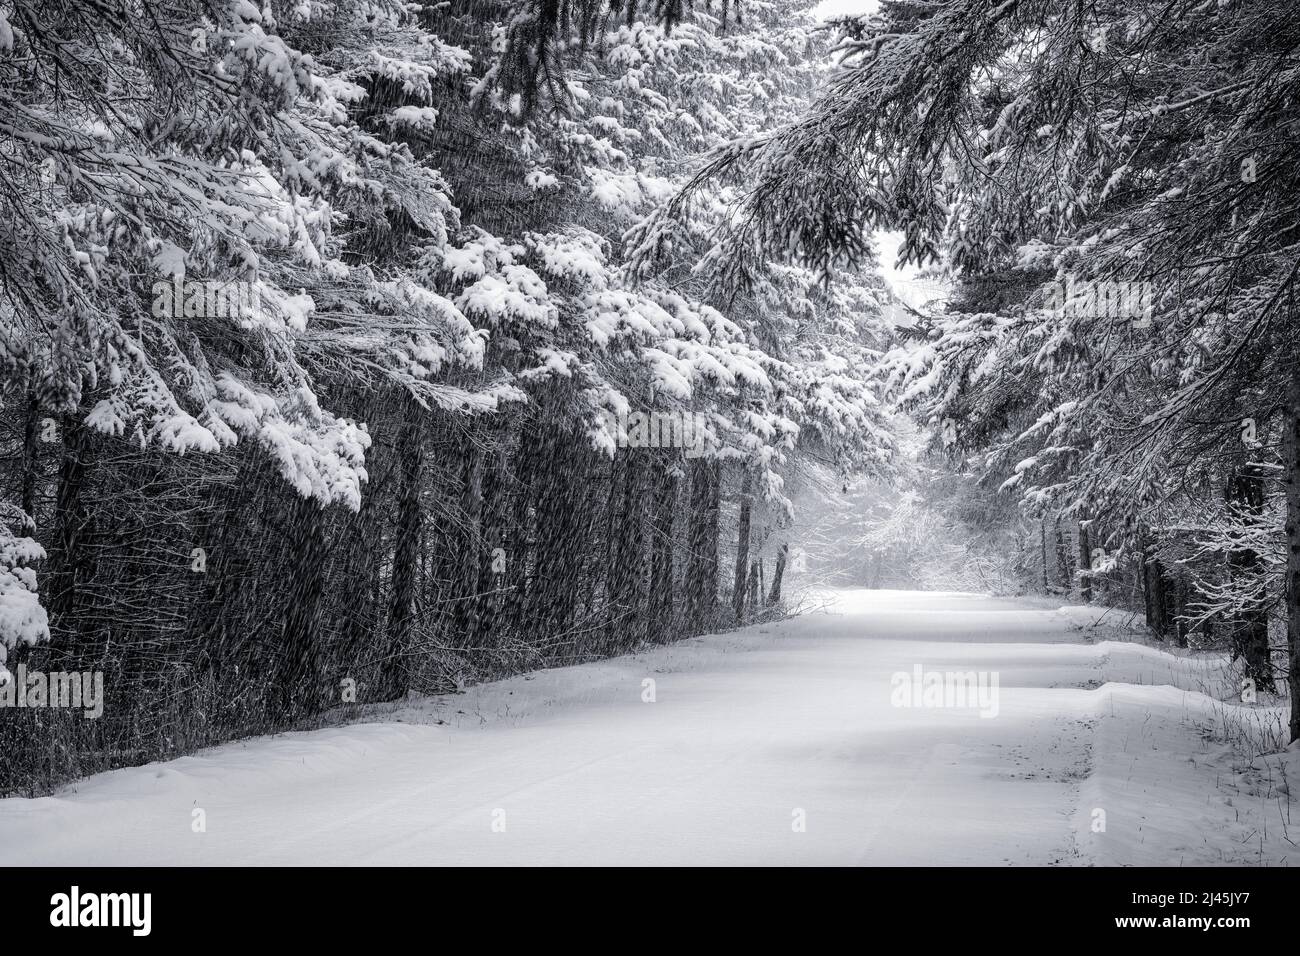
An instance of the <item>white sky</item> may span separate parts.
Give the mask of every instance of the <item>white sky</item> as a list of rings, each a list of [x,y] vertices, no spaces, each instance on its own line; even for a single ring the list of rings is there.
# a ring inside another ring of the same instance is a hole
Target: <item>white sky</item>
[[[894,267],[899,247],[902,241],[902,232],[878,230],[873,237],[880,265],[881,275],[895,294],[911,307],[918,308],[940,296],[931,283],[913,283],[919,271],[916,266],[910,264],[900,270]],[[913,320],[907,313],[900,311],[890,316],[895,325],[911,325]]]
[[[875,233],[874,239],[883,277],[892,284],[894,280],[909,280],[915,278],[918,271],[916,267],[910,264],[901,270],[895,268],[898,251],[902,241],[902,232],[881,230]]]
[[[878,6],[878,0],[824,0],[813,11],[815,15],[822,18],[837,15],[873,12]]]

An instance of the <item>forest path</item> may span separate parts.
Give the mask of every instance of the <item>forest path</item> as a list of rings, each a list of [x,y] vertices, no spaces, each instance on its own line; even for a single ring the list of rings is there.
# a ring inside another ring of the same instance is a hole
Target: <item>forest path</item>
[[[387,710],[369,722],[235,743],[169,762],[96,775],[50,798],[0,800],[0,864],[1028,864],[1097,862],[1224,863],[1248,837],[1241,793],[1229,811],[1220,793],[1224,754],[1201,741],[1187,701],[1204,695],[1166,688],[1103,683],[1117,666],[1130,679],[1158,685],[1174,658],[1135,644],[1090,643],[1081,625],[1101,612],[962,594],[848,591],[833,593],[830,611],[692,640],[609,661],[538,672]],[[934,671],[997,675],[997,694],[979,706],[901,707],[894,675],[914,673]],[[1107,832],[1092,830],[1098,805],[1109,815]],[[203,810],[204,832],[195,832],[195,810]],[[1163,812],[1180,815],[1162,831]],[[1276,813],[1262,796],[1260,814]]]

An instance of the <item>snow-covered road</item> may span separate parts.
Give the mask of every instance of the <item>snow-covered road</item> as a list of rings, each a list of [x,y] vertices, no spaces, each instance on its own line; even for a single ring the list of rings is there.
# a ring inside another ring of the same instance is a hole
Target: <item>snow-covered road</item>
[[[0,863],[7,864],[906,864],[1012,864],[1285,862],[1284,805],[1259,773],[1237,774],[1229,751],[1200,733],[1222,708],[1211,697],[1161,684],[1194,682],[1213,662],[1180,660],[1137,644],[1089,641],[1080,624],[1091,612],[959,594],[840,592],[830,612],[690,641],[611,661],[528,675],[405,706],[366,723],[236,743],[170,762],[97,775],[49,798],[0,800]],[[974,672],[997,678],[997,696],[972,706],[900,707],[899,673],[912,675],[922,671]]]

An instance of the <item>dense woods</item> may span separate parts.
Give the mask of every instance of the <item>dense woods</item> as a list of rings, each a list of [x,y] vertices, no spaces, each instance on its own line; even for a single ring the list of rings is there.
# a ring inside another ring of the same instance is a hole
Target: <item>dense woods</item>
[[[743,295],[725,295],[711,283],[713,236],[742,195],[735,183],[711,187],[693,214],[656,229],[651,214],[685,183],[697,153],[791,120],[829,65],[807,12],[772,3],[749,3],[743,20],[705,9],[660,11],[596,10],[546,28],[528,3],[286,3],[20,2],[0,5],[0,185],[0,366],[4,370],[0,429],[0,664],[33,672],[103,672],[105,701],[98,720],[60,708],[9,710],[0,724],[0,789],[32,793],[71,777],[310,720],[330,708],[445,690],[520,670],[591,659],[781,613],[789,481],[810,466],[835,474],[888,467],[894,442],[869,369],[893,334],[881,316],[882,286],[870,266],[824,285],[807,269],[771,265]],[[516,54],[528,42],[547,52],[524,80]],[[559,40],[581,31],[584,42],[558,55]]]

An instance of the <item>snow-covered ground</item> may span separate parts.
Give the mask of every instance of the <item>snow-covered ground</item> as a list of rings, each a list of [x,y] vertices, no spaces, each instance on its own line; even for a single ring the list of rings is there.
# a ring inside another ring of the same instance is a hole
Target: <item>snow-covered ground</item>
[[[1124,639],[1123,631],[1088,626],[1101,612],[962,594],[852,591],[835,593],[828,611],[593,664],[527,675],[372,715],[370,722],[235,743],[174,761],[97,775],[48,798],[0,800],[0,864],[1220,864],[1285,864],[1296,858],[1284,777],[1300,772],[1294,756],[1245,758],[1221,741],[1223,733],[1259,737],[1281,711],[1219,702],[1232,696],[1216,658],[1180,658]],[[898,706],[908,694],[900,674],[912,676],[921,672],[972,672],[997,681],[997,692],[966,707]]]

